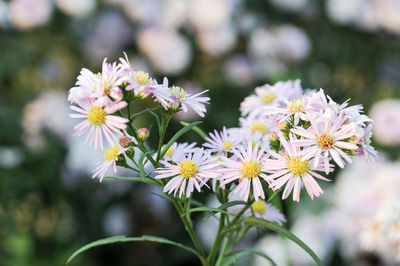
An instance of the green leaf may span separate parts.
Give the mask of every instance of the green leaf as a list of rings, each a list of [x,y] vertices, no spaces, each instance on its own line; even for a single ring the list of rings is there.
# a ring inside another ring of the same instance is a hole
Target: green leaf
[[[276,266],[278,266],[277,265],[273,259],[267,255],[260,251],[255,249],[247,249],[245,250],[239,250],[235,251],[230,254],[228,254],[226,258],[224,260],[222,265],[225,266],[229,266],[236,262],[239,259],[244,256],[249,255],[257,255],[262,257],[269,261],[271,265]]]
[[[101,239],[90,243],[82,247],[73,253],[67,260],[66,264],[70,263],[76,256],[92,248],[100,246],[105,245],[122,242],[137,242],[142,241],[155,242],[170,245],[175,246],[194,254],[198,257],[203,260],[203,259],[197,251],[191,248],[184,245],[164,238],[144,235],[140,237],[126,237],[122,235],[121,236],[117,236]]]
[[[196,126],[195,126],[191,129],[194,131],[204,139],[208,136],[207,135],[203,130]],[[189,123],[182,121],[179,123],[182,124],[184,126],[188,126],[189,124]]]
[[[231,201],[229,202],[228,202],[219,206],[217,209],[221,209],[224,210],[230,207],[237,205],[246,205],[247,203],[243,201]],[[211,213],[206,216],[205,216],[203,220],[205,220],[209,218],[209,217],[214,215],[214,213]]]
[[[134,120],[134,119],[142,114],[143,114],[147,112],[151,112],[156,110],[160,108],[159,107],[156,107],[152,108],[148,108],[132,115],[130,118],[131,121]]]
[[[208,207],[197,207],[192,209],[191,210],[190,208],[189,213],[196,212],[212,212],[214,213],[219,212],[227,214],[231,214],[226,211],[222,209],[218,208]]]
[[[140,177],[129,177],[111,176],[107,176],[104,178],[108,178],[118,180],[128,181],[137,182],[141,182],[146,183],[160,187],[161,187],[161,184],[154,180],[150,178]]]
[[[178,140],[181,136],[190,130],[195,126],[201,123],[201,121],[196,121],[186,126],[178,131],[169,141],[162,150],[161,153],[160,158],[163,158],[165,154],[173,143]]]
[[[248,217],[243,219],[243,223],[244,222],[250,225],[254,225],[264,227],[273,231],[291,240],[301,247],[301,248],[309,254],[317,264],[318,265],[323,266],[322,262],[314,252],[306,244],[293,234],[283,227],[277,224],[263,219],[252,217]]]
[[[155,112],[151,111],[148,112],[151,114],[154,118],[155,116],[155,118],[157,122],[158,127],[159,129],[161,125],[160,120],[158,116]]]

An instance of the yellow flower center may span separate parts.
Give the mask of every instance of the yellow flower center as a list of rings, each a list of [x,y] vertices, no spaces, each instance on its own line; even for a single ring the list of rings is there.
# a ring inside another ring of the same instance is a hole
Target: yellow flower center
[[[87,115],[87,118],[90,123],[96,126],[99,126],[105,123],[106,119],[106,113],[102,107],[94,106],[92,107],[91,107]]]
[[[295,176],[303,177],[310,169],[309,168],[309,162],[308,160],[302,161],[300,160],[300,156],[295,156],[297,157],[288,158],[287,167],[290,172]]]
[[[104,158],[108,161],[114,160],[114,159],[118,157],[119,149],[119,147],[117,146],[113,146],[115,147],[112,147],[105,151]]]
[[[333,147],[334,141],[333,137],[329,135],[325,134],[323,134],[319,136],[318,135],[317,142],[318,147],[325,149],[329,149]]]
[[[180,100],[186,98],[187,94],[187,92],[182,88],[178,86],[173,86],[169,88],[170,93],[175,97],[176,97],[177,100]]]
[[[267,210],[267,206],[265,202],[261,200],[258,200],[251,204],[251,209],[252,209],[254,213],[263,214],[265,214]]]
[[[290,113],[294,113],[303,112],[305,108],[303,101],[300,99],[295,99],[291,101],[290,101],[287,106],[287,111]]]
[[[257,131],[261,133],[263,135],[267,134],[269,130],[268,126],[263,122],[261,121],[257,121],[252,124],[250,129],[252,133],[255,133]]]
[[[223,141],[223,146],[225,150],[226,150],[230,149],[233,145],[231,141],[229,140],[224,142]]]
[[[266,91],[266,92],[262,94],[261,98],[261,102],[264,104],[268,104],[272,103],[275,99],[276,98],[276,94],[274,92],[270,91]]]
[[[249,179],[258,177],[261,172],[261,165],[258,161],[252,160],[244,162],[243,161],[240,171],[242,176]]]
[[[191,160],[187,159],[189,160],[182,161],[179,166],[179,173],[183,178],[188,179],[194,177],[198,172],[198,168],[196,163]]]
[[[140,84],[141,85],[150,85],[152,81],[150,77],[149,78],[149,74],[143,71],[139,71],[135,73],[134,80]]]
[[[165,154],[165,157],[172,157],[174,154],[176,149],[174,147],[170,147]]]

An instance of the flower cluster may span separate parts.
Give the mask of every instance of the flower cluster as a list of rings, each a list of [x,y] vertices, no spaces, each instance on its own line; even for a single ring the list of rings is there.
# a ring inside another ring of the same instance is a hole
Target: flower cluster
[[[200,96],[206,91],[192,95],[179,86],[169,86],[167,77],[160,84],[147,73],[133,69],[126,55],[118,62],[108,63],[104,60],[101,73],[95,74],[87,69],[82,69],[75,86],[70,90],[69,101],[74,104],[70,108],[75,111],[70,117],[83,119],[75,128],[77,136],[86,133],[86,141],[95,148],[103,149],[103,138],[107,141],[110,147],[105,153],[105,159],[94,171],[93,177],[104,178],[109,167],[113,166],[115,173],[117,164],[131,169],[163,186],[165,192],[175,196],[189,198],[195,189],[200,192],[203,186],[212,188],[215,193],[220,188],[238,196],[246,202],[261,202],[273,191],[282,190],[282,199],[288,198],[291,194],[294,201],[299,201],[302,187],[311,198],[318,197],[324,192],[317,181],[331,181],[325,176],[334,171],[336,165],[342,168],[348,163],[352,163],[352,157],[363,156],[373,161],[377,153],[370,144],[372,126],[370,118],[363,114],[361,105],[349,106],[347,101],[339,105],[322,91],[303,91],[299,80],[280,82],[273,85],[268,84],[255,88],[255,94],[245,98],[240,107],[242,117],[239,118],[240,127],[228,129],[224,126],[221,132],[215,130],[205,137],[201,148],[194,143],[190,144],[176,142],[168,145],[164,143],[165,130],[172,115],[181,110],[185,112],[190,108],[203,117],[206,111],[205,104],[209,101],[208,97]],[[157,116],[160,137],[159,146],[155,152],[147,149],[144,143],[151,132],[146,128],[137,129],[132,118],[146,111],[133,112],[130,102],[139,101],[150,96],[157,106],[152,114]],[[138,148],[143,155],[140,160],[133,156],[132,147]],[[153,173],[146,173],[145,166],[151,164],[155,169]],[[128,163],[126,157],[130,158],[132,163]],[[118,142],[117,135],[122,136]]]
[[[125,53],[125,58],[120,58],[118,62],[109,63],[104,59],[101,72],[96,74],[86,68],[82,69],[77,79],[76,86],[70,89],[68,99],[72,104],[70,108],[76,112],[69,116],[82,120],[74,127],[76,136],[86,134],[86,142],[96,149],[104,150],[104,140],[110,148],[105,151],[104,160],[94,171],[93,177],[99,177],[103,179],[109,167],[113,164],[115,173],[118,159],[129,149],[118,139],[128,135],[127,129],[132,128],[133,138],[129,143],[133,145],[145,139],[144,134],[149,132],[146,128],[136,130],[132,127],[130,117],[131,109],[130,102],[150,97],[161,106],[164,112],[172,114],[181,110],[185,112],[190,108],[201,116],[206,112],[205,105],[209,101],[209,97],[198,97],[205,92],[194,95],[187,93],[184,89],[177,86],[168,87],[168,81],[165,77],[163,84],[158,84],[148,73],[136,70],[132,68]]]
[[[93,177],[105,178],[109,167],[117,171],[118,165],[136,172],[136,177],[122,179],[147,183],[160,187],[166,195],[160,195],[170,200],[175,206],[204,265],[221,265],[227,245],[234,249],[236,245],[253,224],[265,226],[272,222],[279,227],[286,219],[282,212],[271,203],[275,196],[280,193],[283,200],[292,195],[293,201],[299,202],[302,189],[313,199],[324,193],[318,181],[330,181],[326,176],[338,166],[342,168],[355,157],[363,157],[373,161],[377,154],[371,144],[372,120],[362,113],[362,105],[349,106],[347,101],[341,104],[335,102],[321,90],[317,91],[303,91],[299,80],[267,84],[255,89],[255,94],[245,98],[240,107],[239,128],[223,128],[221,132],[215,130],[207,135],[197,126],[198,122],[184,125],[169,141],[165,140],[168,125],[173,115],[180,111],[192,110],[202,117],[206,111],[205,105],[210,99],[202,95],[207,91],[192,95],[182,88],[174,85],[170,86],[167,77],[159,84],[148,73],[133,69],[126,55],[117,62],[109,63],[104,59],[101,73],[95,74],[87,69],[82,69],[75,87],[71,88],[68,98],[75,113],[71,117],[83,120],[75,126],[76,136],[86,134],[86,142],[95,148],[103,150],[105,140],[110,148],[105,151],[104,160],[94,170]],[[206,257],[195,235],[190,213],[197,211],[211,212],[211,216],[219,213],[219,227],[210,255]],[[147,141],[151,132],[151,125],[139,128],[134,119],[146,113],[150,114],[157,122],[158,146],[153,149]],[[211,189],[221,204],[218,208],[209,207],[198,201],[191,201],[194,190],[200,191],[205,187]],[[204,140],[200,148],[196,143],[177,143],[178,138],[191,130],[198,133]],[[156,106],[138,111],[136,103],[150,97]],[[398,216],[393,216],[389,222],[391,227],[398,226]],[[221,254],[216,256],[224,238]],[[122,177],[107,176],[118,179]],[[397,232],[392,236],[398,238]],[[199,208],[191,208],[192,204]]]

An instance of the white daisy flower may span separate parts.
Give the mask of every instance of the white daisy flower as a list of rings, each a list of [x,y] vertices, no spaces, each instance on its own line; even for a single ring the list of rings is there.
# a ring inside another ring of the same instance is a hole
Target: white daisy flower
[[[197,148],[188,154],[184,155],[179,159],[177,158],[172,161],[162,160],[163,167],[157,168],[156,171],[157,174],[155,178],[160,179],[171,178],[165,186],[163,191],[170,194],[173,192],[175,197],[179,190],[179,197],[185,196],[189,198],[195,187],[200,192],[202,186],[211,178],[218,178],[220,174],[213,169],[219,166],[219,164],[211,160],[210,154],[201,148]]]
[[[92,94],[96,89],[96,87],[99,82],[99,77],[86,68],[84,68],[80,71],[80,75],[77,78],[76,87],[74,87],[69,90],[68,99],[69,102],[79,104],[82,100],[86,100],[92,96]]]
[[[98,78],[98,83],[93,93],[92,92],[92,97],[97,98],[105,97],[107,96],[114,101],[118,101],[122,100],[123,93],[120,87],[119,87],[122,83],[119,72],[122,67],[115,62],[111,63],[107,63],[107,58],[104,58],[102,66],[102,72],[98,74],[99,80]]]
[[[307,112],[311,110],[308,104],[308,97],[302,96],[303,97],[292,99],[294,100],[289,100],[285,101],[284,107],[277,107],[269,106],[263,107],[259,109],[256,114],[262,116],[270,117],[271,116],[275,117],[279,117],[279,122],[290,120],[288,119],[293,116],[294,125],[298,124],[300,120],[308,121],[308,116]]]
[[[154,79],[151,78],[147,72],[141,71],[135,71],[132,67],[130,63],[126,53],[124,52],[125,58],[119,58],[120,62],[121,72],[121,78],[122,82],[126,82],[128,84],[124,90],[129,91],[133,90],[136,97],[144,98],[148,96],[154,88],[152,87],[157,84]]]
[[[221,132],[218,132],[214,129],[214,133],[209,132],[209,137],[204,138],[208,141],[202,145],[207,148],[208,148],[210,152],[216,152],[221,155],[231,151],[236,145],[237,141],[229,135],[228,131],[227,130],[225,126]]]
[[[252,217],[261,218],[269,221],[278,223],[280,225],[284,222],[286,222],[285,216],[274,206],[270,203],[259,199],[251,204],[250,209],[247,209],[243,214],[243,216],[248,217]],[[235,215],[239,213],[243,208],[245,204],[238,204],[227,208],[228,212]],[[240,195],[234,193],[230,193],[228,197],[229,202],[242,200]]]
[[[101,182],[105,176],[109,168],[112,167],[115,174],[117,171],[117,167],[118,156],[124,153],[127,149],[122,147],[118,145],[115,145],[105,151],[104,156],[105,161],[103,162],[98,163],[97,167],[93,170],[93,174],[92,178],[94,178],[99,177],[100,181]]]
[[[278,223],[280,226],[284,222],[286,222],[285,216],[274,206],[270,203],[265,202],[267,201],[261,200],[257,200],[251,204],[251,209],[247,210],[244,215],[247,216],[253,216],[253,215],[257,218],[261,218],[269,221]]]
[[[262,86],[255,89],[256,94],[246,97],[240,106],[240,110],[243,116],[247,115],[251,112],[263,106],[278,106],[282,104],[286,100],[291,100],[300,97],[302,93],[302,89],[300,84],[300,80],[293,81],[289,80],[284,82],[281,81],[274,84],[275,85],[266,84]]]
[[[327,118],[329,117],[320,116],[321,120],[317,120],[315,116],[309,115],[311,126],[307,129],[300,127],[296,127],[290,130],[295,134],[303,138],[292,142],[300,147],[304,147],[300,154],[304,155],[304,159],[308,159],[315,157],[314,162],[314,166],[317,166],[322,159],[325,166],[325,172],[329,173],[329,154],[341,169],[344,167],[344,159],[350,163],[352,162],[351,158],[342,150],[356,150],[359,148],[356,144],[346,141],[355,135],[354,129],[344,124],[346,118],[341,113],[333,119]]]
[[[206,111],[205,104],[207,104],[210,99],[209,97],[198,97],[208,91],[208,90],[192,95],[188,93],[182,88],[178,86],[173,86],[168,88],[168,82],[167,78],[164,78],[163,84],[158,86],[154,86],[154,91],[152,92],[156,98],[157,101],[167,110],[171,110],[178,111],[182,110],[185,112],[187,112],[189,108],[196,112],[199,116],[203,117]]]
[[[99,146],[103,150],[103,134],[111,146],[118,142],[118,140],[115,136],[115,134],[124,135],[120,132],[127,127],[126,125],[129,121],[128,119],[118,116],[112,114],[126,107],[127,103],[123,101],[105,105],[96,101],[88,100],[79,102],[79,106],[70,106],[71,109],[78,113],[70,114],[71,118],[85,119],[74,127],[75,135],[79,136],[88,131],[89,132],[85,140],[86,144],[89,140],[89,145],[93,145],[96,150]]]
[[[196,143],[190,143],[192,144],[184,143],[180,143],[174,142],[169,148],[165,154],[163,159],[168,161],[171,160],[176,160],[185,156],[185,155],[194,151]]]
[[[232,151],[234,155],[233,157],[229,158],[222,156],[220,157],[221,163],[224,168],[220,168],[218,171],[222,174],[221,179],[223,179],[221,186],[232,182],[238,180],[239,183],[232,193],[237,193],[243,197],[244,201],[248,200],[252,188],[253,195],[256,200],[260,197],[264,199],[265,195],[261,184],[260,177],[266,180],[268,179],[267,175],[263,173],[265,171],[263,163],[265,147],[261,147],[257,144],[253,146],[250,142],[246,148],[242,145],[241,145]]]
[[[318,197],[323,193],[323,191],[315,180],[317,178],[326,181],[331,181],[316,172],[317,171],[324,171],[324,166],[322,162],[316,165],[309,158],[307,159],[301,156],[299,149],[296,145],[293,144],[293,137],[290,143],[282,136],[280,136],[280,141],[284,148],[284,154],[282,155],[272,151],[268,152],[274,159],[266,159],[264,162],[264,168],[266,172],[271,173],[267,178],[270,183],[270,187],[274,190],[279,189],[286,184],[285,188],[283,192],[282,199],[286,199],[293,190],[293,200],[299,202],[300,198],[300,191],[303,184],[307,192],[311,198]],[[333,171],[332,165],[328,165],[328,173]]]

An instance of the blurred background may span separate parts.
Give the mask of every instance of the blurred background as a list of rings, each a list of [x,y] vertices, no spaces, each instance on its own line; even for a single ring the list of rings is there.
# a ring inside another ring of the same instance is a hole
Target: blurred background
[[[285,203],[284,211],[288,219],[287,227],[314,249],[327,265],[400,265],[400,164],[399,160],[400,123],[400,0],[232,0],[0,0],[0,265],[63,265],[70,254],[84,244],[104,237],[122,234],[133,236],[151,234],[186,243],[190,243],[171,205],[154,194],[161,191],[145,185],[106,180],[101,183],[90,178],[92,168],[103,156],[83,144],[82,138],[72,137],[74,122],[70,119],[66,93],[74,84],[81,67],[99,71],[104,56],[116,61],[126,51],[135,68],[150,72],[160,82],[164,76],[193,93],[206,89],[212,100],[202,126],[205,131],[238,125],[239,103],[259,85],[290,79],[301,79],[303,88],[317,89],[322,88],[339,103],[351,98],[351,104],[362,104],[375,123],[373,144],[380,152],[380,160],[375,168],[357,161],[335,176],[332,183],[324,184],[325,194],[314,202],[303,196],[300,204]],[[172,247],[143,243],[129,243],[97,248],[76,258],[70,265],[199,265],[194,257]],[[262,249],[281,265],[312,265],[308,255],[280,238],[261,231],[253,231],[240,245]],[[209,246],[214,237],[215,220],[211,218],[203,222],[199,215],[196,224],[204,246]],[[193,121],[199,118],[192,113],[178,114],[171,128],[171,136],[179,127],[178,120]],[[247,257],[241,260],[238,265],[267,265],[264,260]],[[217,204],[208,193],[195,195],[209,204]],[[193,134],[186,141],[202,141]],[[120,175],[129,176],[129,172],[119,171]],[[140,121],[145,127],[149,123],[144,119]]]

